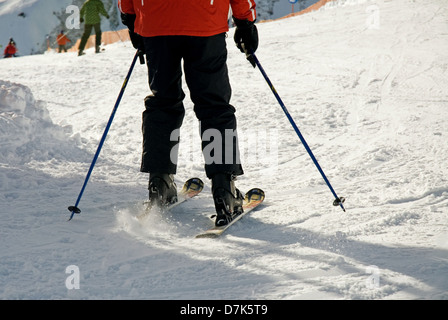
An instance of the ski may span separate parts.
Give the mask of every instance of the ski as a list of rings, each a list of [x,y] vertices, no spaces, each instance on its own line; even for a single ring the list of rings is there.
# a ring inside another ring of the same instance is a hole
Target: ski
[[[265,200],[265,195],[264,191],[258,188],[253,188],[246,193],[243,203],[243,212],[234,218],[231,222],[224,226],[216,226],[209,229],[197,235],[196,234],[196,238],[216,238],[220,236],[230,227],[244,216],[261,204]]]
[[[183,187],[177,196],[178,198],[177,202],[176,202],[160,209],[164,211],[168,211],[179,205],[184,202],[198,195],[203,189],[204,185],[203,181],[199,178],[190,178],[184,183]],[[142,220],[149,215],[150,211],[149,201],[145,201],[146,208],[145,212],[136,217],[140,220]]]

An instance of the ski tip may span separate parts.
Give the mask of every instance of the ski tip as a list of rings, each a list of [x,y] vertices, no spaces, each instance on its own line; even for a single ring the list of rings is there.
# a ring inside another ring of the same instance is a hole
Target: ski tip
[[[148,210],[147,212],[146,210],[145,212],[136,216],[136,219],[141,222],[144,221],[144,220],[149,214]]]
[[[198,192],[202,191],[204,187],[204,182],[199,178],[198,178],[194,177],[196,178],[191,178],[187,180],[184,184],[183,189],[183,191],[192,190],[194,190]]]
[[[265,193],[262,189],[258,188],[253,188],[246,192],[245,196],[246,202],[255,201],[263,201],[265,198]]]
[[[194,237],[197,238],[207,238],[211,239],[218,238],[219,236],[219,234],[213,233],[201,233],[203,234],[199,234]]]

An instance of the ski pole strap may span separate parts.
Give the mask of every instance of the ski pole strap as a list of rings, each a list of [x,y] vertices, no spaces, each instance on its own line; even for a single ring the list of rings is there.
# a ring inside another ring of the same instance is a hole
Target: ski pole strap
[[[301,141],[318,170],[335,198],[333,205],[336,206],[340,206],[345,213],[345,209],[343,205],[345,198],[343,197],[338,197],[322,169],[316,159],[314,155],[300,131],[277,92],[275,88],[264,70],[254,52],[252,52],[249,54],[245,53],[247,58],[252,65],[252,61],[254,62],[262,74],[268,84],[281,107],[285,114]]]

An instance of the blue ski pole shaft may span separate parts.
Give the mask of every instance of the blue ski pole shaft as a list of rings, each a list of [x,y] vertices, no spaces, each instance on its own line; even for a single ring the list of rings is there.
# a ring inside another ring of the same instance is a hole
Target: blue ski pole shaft
[[[126,87],[138,57],[140,57],[141,64],[143,62],[142,58],[143,56],[140,50],[137,51],[134,57],[127,75],[124,81],[115,104],[107,124],[100,142],[97,149],[84,182],[76,202],[74,206],[69,206],[68,209],[71,213],[71,214],[68,220],[70,221],[73,217],[75,213],[79,214],[81,211],[78,206],[83,194],[89,179],[92,172],[101,150],[106,138],[114,117],[120,103]]]
[[[343,203],[345,199],[342,197],[338,197],[322,169],[316,159],[314,155],[300,131],[287,109],[269,78],[264,70],[254,52],[253,54],[248,55],[248,59],[253,65],[252,61],[254,62],[262,74],[272,91],[280,105],[285,114],[304,146],[324,180],[335,198],[333,205],[337,206],[339,205],[345,213],[345,209]]]

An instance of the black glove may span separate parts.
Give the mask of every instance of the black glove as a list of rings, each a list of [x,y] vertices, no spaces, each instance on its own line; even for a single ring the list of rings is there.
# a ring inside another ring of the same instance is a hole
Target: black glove
[[[234,40],[237,46],[241,52],[245,53],[247,58],[254,68],[255,66],[255,62],[252,56],[252,52],[254,54],[258,47],[258,33],[257,29],[255,25],[255,21],[244,20],[240,20],[234,17],[233,18],[234,22],[236,26],[236,29],[234,35]]]
[[[136,18],[136,14],[129,14],[121,13],[121,17],[122,23],[128,27],[129,31],[130,38],[134,48],[144,52],[144,48],[143,37],[138,34],[137,35],[134,31],[134,23]]]
[[[131,14],[121,13],[121,19],[122,23],[130,29],[134,30],[134,25],[136,17],[136,15],[135,14]]]
[[[257,29],[255,25],[255,21],[244,20],[240,20],[234,17],[233,18],[234,22],[236,26],[236,29],[234,35],[234,40],[237,46],[241,52],[246,53],[253,53],[257,50],[258,46],[258,33]]]

